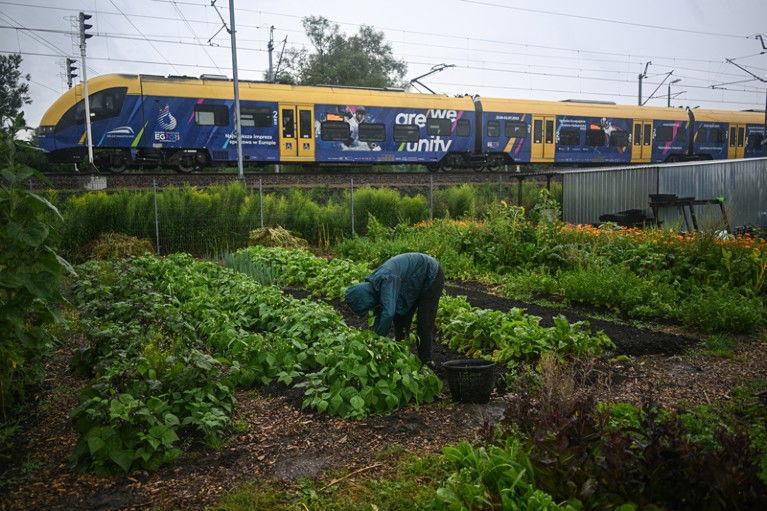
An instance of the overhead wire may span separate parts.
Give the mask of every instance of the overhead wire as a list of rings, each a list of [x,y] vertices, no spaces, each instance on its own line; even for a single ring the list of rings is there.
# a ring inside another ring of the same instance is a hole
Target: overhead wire
[[[185,16],[176,2],[173,2],[173,6],[176,11],[187,27],[195,40],[201,48],[213,65],[220,71],[221,71],[218,65],[212,57],[205,47],[201,42],[194,29],[188,21]]]
[[[123,11],[119,7],[113,0],[109,0],[110,2],[123,16],[136,31],[143,36],[158,55],[168,64],[175,70],[178,71],[171,62],[155,47],[153,43],[146,38],[143,33]]]
[[[645,28],[709,36],[745,39],[750,37],[742,34],[736,34],[717,32],[703,31],[658,25],[634,22],[589,16],[577,14],[514,6],[479,0],[457,0],[464,3],[487,6],[537,14],[562,17],[592,21],[609,23]]]
[[[712,64],[720,64],[722,61],[717,60],[661,55],[654,55],[632,54],[599,50],[588,50],[569,47],[558,47],[503,40],[471,37],[451,34],[410,30],[390,27],[372,26],[376,29],[406,34],[421,35],[455,39],[463,41],[472,41],[508,45],[529,48],[537,48],[581,54],[585,53],[589,54],[625,57],[659,59],[674,61],[702,62]],[[249,12],[296,19],[301,19],[305,17],[297,15],[237,7],[235,11]],[[0,4],[69,11],[72,9],[2,0]],[[152,15],[126,13],[131,17],[166,20],[179,22],[179,19]],[[329,21],[339,24],[359,27],[367,25],[330,19]],[[441,47],[430,43],[398,41],[402,44],[415,44],[421,46]],[[174,0],[181,4],[209,8],[211,5]],[[245,28],[268,28],[268,25],[250,25],[238,22],[238,26]],[[218,23],[205,20],[187,18],[189,22],[218,25]],[[304,34],[303,30],[296,29],[280,28],[281,31],[299,33]],[[99,15],[121,15],[121,13],[106,11],[99,11]],[[162,3],[170,3],[172,0],[151,0]],[[464,47],[448,47],[463,50],[468,50]],[[219,7],[226,9],[226,4]]]

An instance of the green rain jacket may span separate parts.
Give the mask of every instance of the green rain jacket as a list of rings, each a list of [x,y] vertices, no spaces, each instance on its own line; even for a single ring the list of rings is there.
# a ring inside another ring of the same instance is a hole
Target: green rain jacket
[[[345,295],[347,304],[358,316],[364,316],[370,310],[374,310],[377,316],[372,330],[383,337],[387,334],[395,316],[404,316],[410,311],[420,296],[431,286],[439,270],[439,263],[433,257],[420,253],[403,253],[386,261],[361,283],[347,288]]]

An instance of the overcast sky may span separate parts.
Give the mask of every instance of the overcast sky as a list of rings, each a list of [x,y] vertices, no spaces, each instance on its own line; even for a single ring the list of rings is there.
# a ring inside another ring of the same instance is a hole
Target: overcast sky
[[[346,33],[356,32],[360,23],[383,30],[396,56],[408,62],[408,77],[414,77],[441,63],[457,65],[423,81],[437,92],[478,94],[482,96],[558,100],[571,98],[609,100],[627,104],[637,104],[637,76],[647,61],[652,61],[644,87],[645,99],[669,71],[674,70],[672,92],[685,92],[671,104],[730,109],[764,109],[766,83],[755,81],[725,85],[732,90],[713,90],[710,85],[752,78],[723,59],[732,58],[767,80],[767,55],[753,35],[767,32],[767,0],[714,1],[704,0],[567,1],[527,2],[517,0],[334,1],[235,0],[240,78],[261,79],[268,64],[266,48],[270,25],[275,26],[276,59],[284,37],[290,47],[306,45],[300,17],[319,14],[339,23]],[[64,57],[80,57],[71,35],[54,31],[71,31],[71,20],[80,10],[93,14],[94,34],[88,45],[90,76],[115,72],[197,76],[203,73],[232,75],[228,33],[221,31],[212,41],[220,47],[206,44],[221,25],[208,0],[0,0],[0,25],[50,30],[54,32],[0,29],[0,51],[24,53],[23,71],[30,73],[33,104],[25,107],[28,124],[36,126],[45,110],[65,90]],[[665,105],[667,88],[664,84],[648,105]],[[228,0],[218,0],[223,16],[229,22]]]

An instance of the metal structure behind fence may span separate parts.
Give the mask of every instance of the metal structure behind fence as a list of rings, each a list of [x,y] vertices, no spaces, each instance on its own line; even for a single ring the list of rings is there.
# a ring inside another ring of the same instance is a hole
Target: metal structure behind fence
[[[674,194],[680,197],[694,197],[698,199],[712,199],[723,198],[732,227],[747,225],[767,225],[767,158],[680,163],[604,169],[588,169],[563,172],[563,220],[576,224],[598,224],[600,215],[632,209],[642,209],[648,217],[653,215],[648,202],[650,194]],[[695,206],[697,215],[701,220],[703,227],[721,224],[721,215],[717,207],[705,206]],[[685,227],[683,220],[676,209],[665,209],[658,212],[662,227]]]

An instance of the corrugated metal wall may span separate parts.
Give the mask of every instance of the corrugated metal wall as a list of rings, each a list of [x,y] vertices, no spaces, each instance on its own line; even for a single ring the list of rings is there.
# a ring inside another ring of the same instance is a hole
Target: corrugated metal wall
[[[747,224],[762,225],[767,224],[767,158],[668,164],[611,169],[591,169],[579,171],[569,171],[563,174],[563,217],[565,221],[577,224],[598,223],[600,215],[630,209],[642,209],[651,217],[648,195],[654,193],[670,193],[704,199],[724,198],[730,222],[732,228]],[[720,226],[721,214],[717,206],[696,206],[696,212],[701,228]],[[684,230],[685,226],[675,209],[663,208],[659,214],[664,226],[676,226]]]
[[[656,193],[658,182],[658,166],[639,166],[634,167],[607,169],[592,169],[581,171],[569,171],[563,174],[563,219],[567,222],[575,224],[586,224],[599,223],[599,215],[631,209],[644,209],[649,217],[651,212],[648,205],[648,195]]]

